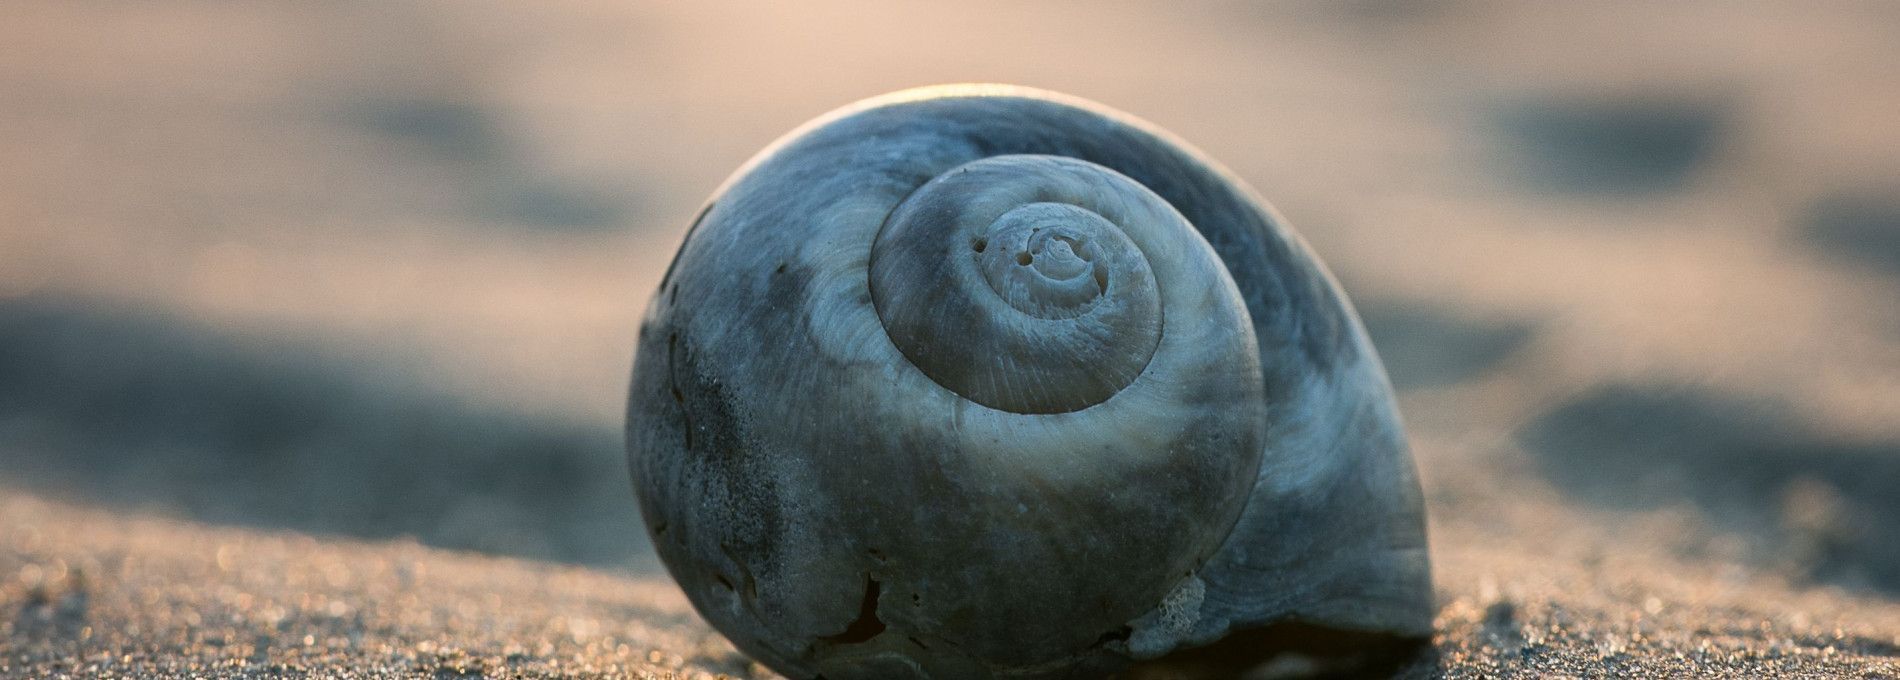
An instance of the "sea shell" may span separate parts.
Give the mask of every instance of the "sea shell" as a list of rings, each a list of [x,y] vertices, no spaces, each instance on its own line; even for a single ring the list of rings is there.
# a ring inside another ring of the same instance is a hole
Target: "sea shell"
[[[1090,102],[1020,87],[960,86],[912,90],[863,102],[811,122],[763,151],[719,189],[694,224],[646,311],[633,373],[627,432],[635,489],[655,549],[700,613],[744,652],[792,678],[1059,678],[1096,676],[1280,624],[1408,637],[1429,636],[1432,605],[1421,496],[1389,385],[1351,305],[1314,255],[1249,188],[1199,153],[1152,126]]]

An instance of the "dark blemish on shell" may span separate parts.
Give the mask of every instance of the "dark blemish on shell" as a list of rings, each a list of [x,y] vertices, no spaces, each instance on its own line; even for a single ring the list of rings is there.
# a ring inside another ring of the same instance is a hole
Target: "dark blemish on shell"
[[[730,544],[722,542],[719,547],[721,551],[739,570],[743,589],[740,594],[749,608],[757,597],[757,580],[748,564],[737,555]]]
[[[885,631],[887,627],[878,617],[876,612],[881,589],[880,581],[867,577],[865,594],[861,602],[858,618],[849,624],[845,630],[837,635],[819,637],[820,640],[836,644],[855,644],[867,642]]]
[[[689,342],[682,342],[680,349],[684,402],[680,407],[688,424],[689,461],[700,470],[693,477],[703,481],[706,486],[688,492],[720,501],[720,515],[741,520],[722,523],[720,548],[742,578],[737,589],[748,601],[756,595],[759,580],[770,581],[781,550],[779,544],[785,531],[779,507],[777,479],[768,469],[772,462],[768,452],[760,450],[745,438],[734,412],[737,408],[727,387],[698,363],[701,352]]]
[[[693,448],[693,427],[691,413],[684,408],[685,396],[680,386],[680,382],[678,378],[681,365],[678,344],[679,334],[675,331],[669,334],[668,343],[668,382],[670,391],[676,403],[682,406],[681,411],[682,429],[684,441],[684,448],[690,452]]]

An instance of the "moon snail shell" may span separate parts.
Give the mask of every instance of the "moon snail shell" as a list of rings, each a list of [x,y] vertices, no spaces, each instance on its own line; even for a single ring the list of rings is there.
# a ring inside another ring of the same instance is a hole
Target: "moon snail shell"
[[[700,613],[744,652],[790,678],[1085,678],[1179,658],[1285,624],[1398,638],[1428,636],[1433,612],[1421,496],[1388,380],[1348,301],[1309,249],[1241,182],[1166,132],[1096,104],[1021,87],[959,86],[907,91],[863,102],[811,122],[760,153],[719,189],[695,223],[646,310],[634,366],[626,431],[640,509],[658,555]]]

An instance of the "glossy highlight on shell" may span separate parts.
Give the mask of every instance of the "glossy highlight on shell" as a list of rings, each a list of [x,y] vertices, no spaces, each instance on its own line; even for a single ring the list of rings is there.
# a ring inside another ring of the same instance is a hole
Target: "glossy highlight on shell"
[[[761,153],[719,190],[692,228],[648,308],[635,361],[626,432],[637,495],[657,552],[699,611],[744,652],[792,678],[1055,678],[1099,676],[1286,623],[1396,637],[1428,636],[1432,609],[1421,500],[1389,385],[1349,304],[1312,254],[1247,188],[1198,153],[1146,124],[1089,102],[1024,88],[963,86],[911,91],[863,102],[808,124]]]

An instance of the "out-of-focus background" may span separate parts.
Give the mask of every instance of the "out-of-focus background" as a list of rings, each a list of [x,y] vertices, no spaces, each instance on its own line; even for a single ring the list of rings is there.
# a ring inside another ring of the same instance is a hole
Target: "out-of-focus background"
[[[1900,5],[1889,3],[1516,3],[1464,0],[1158,4],[593,2],[122,2],[26,0],[0,8],[0,497],[338,539],[411,538],[431,546],[650,574],[658,572],[635,515],[618,431],[638,316],[695,210],[725,176],[782,132],[864,96],[935,82],[988,81],[1040,86],[1097,100],[1168,128],[1224,163],[1269,198],[1330,265],[1362,312],[1398,388],[1425,481],[1441,580],[1497,596],[1520,554],[1598,559],[1628,552],[1746,582],[1761,578],[1862,603],[1900,598]]]

